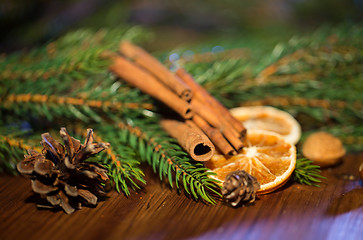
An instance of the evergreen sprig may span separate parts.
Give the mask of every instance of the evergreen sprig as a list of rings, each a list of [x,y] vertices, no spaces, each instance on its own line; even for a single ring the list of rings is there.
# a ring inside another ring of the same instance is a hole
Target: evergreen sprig
[[[111,182],[118,192],[123,192],[126,196],[130,196],[130,188],[135,191],[141,188],[140,184],[146,184],[143,171],[140,168],[140,161],[136,152],[131,148],[129,146],[127,142],[121,140],[120,134],[117,127],[112,123],[104,123],[102,124],[96,124],[93,126],[95,131],[94,137],[96,142],[106,142],[110,143],[110,147],[96,156],[95,160],[108,169],[108,174],[110,177]],[[84,129],[87,128],[87,124],[81,122],[70,125],[68,129],[74,132],[76,137],[85,133]]]
[[[27,135],[32,133],[27,130],[19,130],[20,125],[15,124],[12,126],[0,127],[0,172],[8,172],[16,174],[16,165],[19,161],[23,159],[24,155],[28,149],[32,148],[38,151],[42,148],[35,146],[35,141],[31,141]]]
[[[0,109],[3,109],[4,119],[10,116],[15,116],[22,117],[29,115],[34,118],[44,117],[50,122],[57,118],[66,117],[69,119],[78,119],[85,122],[100,122],[106,118],[116,119],[123,115],[131,115],[137,112],[141,112],[145,109],[151,110],[153,108],[152,101],[146,95],[141,95],[138,91],[118,82],[114,77],[109,74],[103,78],[90,79],[85,86],[77,89],[71,90],[66,94],[57,94],[53,92],[51,87],[45,94],[37,85],[43,85],[42,83],[32,84],[36,86],[29,86],[28,90],[23,86],[18,88],[15,84],[9,88],[12,93],[0,100]]]
[[[156,125],[154,125],[154,131],[150,131],[150,126],[149,124],[147,133],[143,131],[138,127],[133,127],[129,125],[119,124],[120,131],[118,132],[120,141],[128,145],[138,153],[141,161],[147,163],[152,167],[154,172],[159,174],[160,180],[167,179],[171,187],[174,186],[173,181],[178,190],[182,185],[185,192],[189,194],[196,199],[200,199],[206,202],[214,204],[215,202],[215,197],[221,196],[218,190],[220,188],[217,181],[208,176],[215,174],[211,172],[200,163],[193,161],[188,155],[174,140],[161,131],[161,129]]]
[[[118,192],[123,192],[127,196],[131,194],[129,188],[136,190],[140,189],[140,183],[145,184],[144,175],[143,171],[139,168],[140,162],[137,155],[134,150],[130,148],[123,142],[118,139],[111,139],[111,146],[110,150],[106,152],[107,157],[103,158],[101,163],[108,168],[108,173]],[[117,147],[111,147],[115,145]]]
[[[25,152],[24,145],[25,144],[21,144],[19,140],[11,139],[10,139],[6,136],[1,136],[0,134],[0,159],[1,157],[0,166],[0,172],[11,172],[15,174],[16,174],[16,170],[15,172],[17,162],[21,161]],[[20,144],[17,144],[11,144],[11,142],[15,142]],[[11,141],[10,143],[8,142]]]
[[[325,177],[321,176],[320,171],[321,173],[320,167],[316,165],[314,165],[312,161],[305,158],[297,158],[296,161],[296,165],[295,170],[293,174],[293,180],[298,183],[303,184],[319,187],[318,183],[322,182],[321,181],[320,179],[325,179]]]

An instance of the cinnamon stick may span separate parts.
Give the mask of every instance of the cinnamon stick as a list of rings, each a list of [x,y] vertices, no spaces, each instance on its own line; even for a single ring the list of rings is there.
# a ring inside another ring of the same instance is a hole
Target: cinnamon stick
[[[191,75],[187,73],[184,69],[180,68],[176,71],[176,75],[188,85],[195,95],[200,95],[200,98],[205,99],[206,102],[211,105],[212,108],[219,112],[219,114],[225,118],[240,135],[242,140],[243,139],[244,139],[246,132],[246,130],[242,123],[232,116],[230,112],[220,103],[212,96],[202,87],[197,83],[195,81]]]
[[[127,57],[135,61],[139,65],[150,72],[169,88],[175,92],[179,96],[184,100],[190,101],[192,97],[192,92],[190,88],[182,81],[178,77],[173,74],[163,65],[155,58],[150,54],[141,48],[129,42],[125,41],[121,43],[120,48],[121,53]]]
[[[204,89],[195,83],[191,76],[184,71],[183,74],[183,80],[188,77],[189,81],[193,81],[194,84],[190,84],[197,86],[193,88],[194,93],[194,97],[191,103],[193,111],[197,113],[213,126],[217,128],[222,132],[225,137],[235,149],[238,153],[243,147],[243,143],[241,140],[241,135],[225,117],[226,114],[221,112],[214,106],[208,100],[209,97],[214,98],[207,93]],[[219,102],[218,104],[224,108]],[[180,69],[179,72],[180,75]],[[207,95],[207,97],[204,96]]]
[[[220,131],[237,152],[239,152],[243,147],[243,142],[239,139],[238,135],[239,136],[237,132],[225,122],[222,117],[217,115],[219,114],[215,112],[209,106],[200,102],[196,95],[195,95],[191,102],[191,106],[195,116],[197,113],[198,115],[211,125]]]
[[[231,133],[232,135],[236,137],[240,137],[240,133],[238,133],[235,129],[221,113],[211,105],[207,99],[203,98],[202,94],[198,91],[196,91],[194,95],[193,99],[191,103],[192,109],[194,108],[193,112],[194,111],[198,112],[205,120],[213,126],[223,130],[224,129],[228,129]]]
[[[193,115],[193,122],[208,136],[215,145],[224,155],[228,156],[232,156],[237,154],[237,153],[233,148],[227,141],[223,136],[220,131],[219,131],[215,128],[211,127],[204,119],[197,115]]]
[[[185,119],[190,119],[193,114],[189,103],[181,99],[174,93],[169,89],[162,84],[153,76],[131,62],[124,58],[120,56],[112,56],[113,62],[109,69],[130,84],[138,88],[145,93],[159,100],[168,106],[176,112]]]
[[[168,119],[163,119],[160,123],[164,130],[169,133],[169,135],[176,139],[181,146],[185,149],[194,160],[199,161],[209,161],[214,154],[215,150],[214,146],[206,135],[191,122],[185,123],[180,121]]]

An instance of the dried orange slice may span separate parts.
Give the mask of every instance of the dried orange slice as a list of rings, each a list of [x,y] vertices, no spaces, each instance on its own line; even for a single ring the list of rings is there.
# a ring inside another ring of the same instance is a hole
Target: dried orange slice
[[[260,190],[256,193],[260,194],[264,194],[275,190],[287,182],[294,170],[296,162],[296,150],[295,146],[280,135],[271,131],[259,130],[248,130],[247,133],[243,150],[237,155],[226,159],[223,155],[215,154],[210,161],[205,162],[205,166],[218,175],[212,177],[223,182],[228,174],[233,171],[240,170],[244,170],[256,178],[260,184]]]
[[[275,132],[281,135],[289,141],[294,144],[298,142],[301,136],[301,128],[299,123],[288,113],[273,107],[267,106],[253,106],[249,107],[241,107],[235,108],[230,110],[232,115],[243,123],[246,129],[259,129],[271,131]]]

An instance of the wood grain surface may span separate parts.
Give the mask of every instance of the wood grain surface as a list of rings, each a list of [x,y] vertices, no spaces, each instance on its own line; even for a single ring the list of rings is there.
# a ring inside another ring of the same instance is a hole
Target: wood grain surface
[[[20,176],[0,175],[0,239],[154,239],[289,239],[363,239],[363,185],[358,176],[358,168],[363,159],[363,154],[352,154],[345,157],[343,163],[333,168],[324,170],[323,175],[328,178],[323,181],[320,188],[289,183],[282,189],[273,193],[262,196],[253,205],[246,207],[232,208],[221,202],[214,206],[195,201],[160,182],[157,176],[146,167],[147,178],[148,183],[140,193],[134,193],[128,198],[121,194],[114,192],[109,193],[109,198],[102,202],[95,208],[89,208],[85,207],[71,215],[67,215],[62,211],[57,211],[46,209],[38,210],[35,203],[37,197],[31,192],[30,181]]]

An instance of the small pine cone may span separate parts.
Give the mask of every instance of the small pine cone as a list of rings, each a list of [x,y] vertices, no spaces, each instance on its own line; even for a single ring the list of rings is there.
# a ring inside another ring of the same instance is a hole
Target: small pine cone
[[[252,176],[243,170],[238,170],[228,174],[223,184],[222,193],[227,201],[234,207],[238,205],[243,202],[254,202],[256,197],[256,192],[260,189],[260,185],[255,177]]]
[[[68,134],[65,128],[61,128],[60,133],[65,145],[60,144],[51,137],[49,133],[42,134],[42,139],[41,143],[43,147],[42,153],[32,150],[28,150],[29,155],[25,155],[25,159],[17,164],[17,169],[21,174],[31,179],[32,187],[33,191],[49,202],[53,207],[60,206],[68,214],[72,213],[75,209],[79,209],[82,204],[96,205],[99,197],[105,194],[104,186],[108,183],[109,179],[106,168],[94,162],[85,162],[86,159],[96,154],[109,147],[109,143],[93,143],[93,130],[89,128],[85,142],[82,145],[79,140],[75,139]]]

